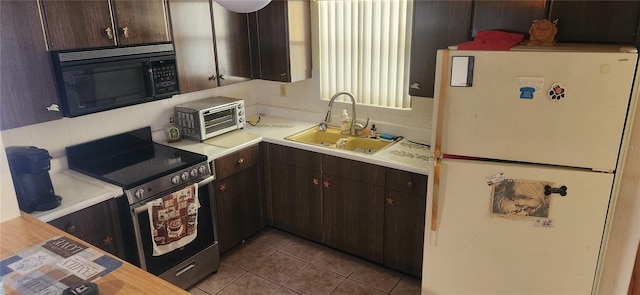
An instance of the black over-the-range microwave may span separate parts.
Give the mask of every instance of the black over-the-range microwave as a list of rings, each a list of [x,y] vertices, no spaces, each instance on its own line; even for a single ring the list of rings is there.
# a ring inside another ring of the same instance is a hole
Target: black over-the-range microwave
[[[64,117],[74,117],[147,102],[167,98],[179,93],[178,80],[173,43],[158,43],[132,46],[96,48],[74,50],[52,51],[51,55],[55,73],[58,94]]]

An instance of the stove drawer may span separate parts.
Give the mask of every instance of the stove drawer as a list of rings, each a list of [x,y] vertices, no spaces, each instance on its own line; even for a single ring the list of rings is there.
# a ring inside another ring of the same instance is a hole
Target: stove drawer
[[[257,144],[239,151],[220,158],[214,160],[215,173],[216,179],[223,179],[227,177],[252,167],[258,165],[259,161],[259,149]]]

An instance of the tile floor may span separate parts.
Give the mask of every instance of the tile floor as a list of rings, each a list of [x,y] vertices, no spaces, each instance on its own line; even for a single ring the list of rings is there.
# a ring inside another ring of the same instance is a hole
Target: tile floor
[[[218,272],[204,279],[188,291],[195,295],[218,294],[346,294],[407,294],[420,294],[420,280],[323,246],[272,228],[267,228],[244,243],[236,247],[221,257],[221,263]]]

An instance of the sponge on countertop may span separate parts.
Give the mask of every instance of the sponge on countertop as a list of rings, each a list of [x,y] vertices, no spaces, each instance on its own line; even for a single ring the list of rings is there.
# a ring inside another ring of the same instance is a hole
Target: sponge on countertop
[[[392,140],[396,138],[396,136],[389,134],[380,134],[379,137],[383,139]]]

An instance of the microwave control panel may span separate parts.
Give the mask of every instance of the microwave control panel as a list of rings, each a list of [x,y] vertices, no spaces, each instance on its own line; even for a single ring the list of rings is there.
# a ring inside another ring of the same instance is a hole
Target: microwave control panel
[[[178,86],[176,66],[174,62],[166,61],[161,61],[153,62],[152,67],[154,91],[157,94],[162,94],[174,92],[178,91]]]

